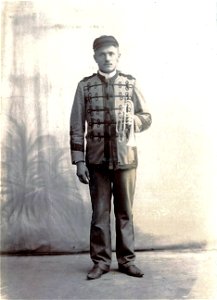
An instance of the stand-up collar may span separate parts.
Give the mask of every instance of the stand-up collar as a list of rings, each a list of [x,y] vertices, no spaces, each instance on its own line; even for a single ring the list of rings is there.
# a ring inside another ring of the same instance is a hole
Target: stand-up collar
[[[106,78],[104,79],[109,79],[113,77],[116,73],[116,68],[115,70],[109,73],[105,73],[100,70],[98,71],[100,75],[104,76]]]
[[[118,71],[116,70],[112,71],[114,72],[109,73],[105,73],[99,70],[98,71],[98,75],[101,79],[105,81],[106,80],[107,80],[111,79],[115,77],[116,78],[118,74]]]

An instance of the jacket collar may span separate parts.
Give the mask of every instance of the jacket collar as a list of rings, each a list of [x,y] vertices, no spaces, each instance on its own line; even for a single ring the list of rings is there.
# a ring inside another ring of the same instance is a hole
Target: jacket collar
[[[110,80],[115,80],[118,76],[119,72],[118,70],[114,70],[114,71],[108,74],[106,74],[104,73],[99,70],[98,70],[97,74],[100,79],[105,82],[109,81]]]

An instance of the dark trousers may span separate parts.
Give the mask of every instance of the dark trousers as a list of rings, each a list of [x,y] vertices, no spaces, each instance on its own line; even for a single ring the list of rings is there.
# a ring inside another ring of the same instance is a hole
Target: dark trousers
[[[110,217],[111,207],[111,199],[113,194],[116,232],[116,255],[118,264],[132,265],[135,259],[134,246],[134,234],[132,208],[135,188],[136,176],[136,169],[120,170],[108,170],[108,169],[89,167],[90,175],[90,185],[89,183],[92,206],[92,217],[90,233],[90,254],[92,261],[103,269],[108,270],[110,266],[112,253],[111,242]]]

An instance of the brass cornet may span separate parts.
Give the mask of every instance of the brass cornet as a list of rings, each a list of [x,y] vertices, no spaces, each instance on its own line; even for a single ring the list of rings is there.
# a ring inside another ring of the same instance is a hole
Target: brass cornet
[[[120,106],[118,114],[116,126],[116,130],[118,134],[118,138],[120,142],[124,142],[129,146],[134,147],[136,144],[134,132],[134,103],[130,100],[126,100],[126,101],[123,106]]]

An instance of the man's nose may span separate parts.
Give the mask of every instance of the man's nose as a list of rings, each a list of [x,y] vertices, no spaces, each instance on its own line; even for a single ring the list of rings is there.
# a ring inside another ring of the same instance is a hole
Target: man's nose
[[[107,54],[105,56],[105,61],[110,61],[110,56],[111,55]]]

